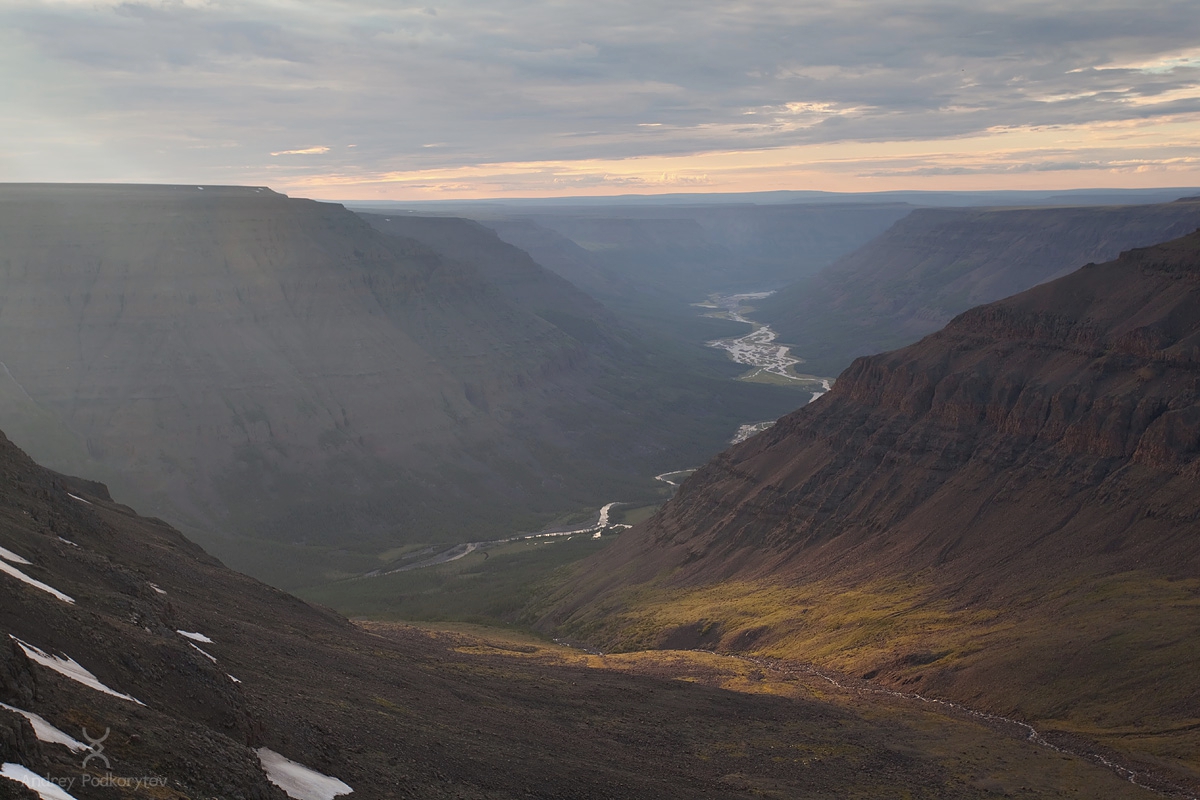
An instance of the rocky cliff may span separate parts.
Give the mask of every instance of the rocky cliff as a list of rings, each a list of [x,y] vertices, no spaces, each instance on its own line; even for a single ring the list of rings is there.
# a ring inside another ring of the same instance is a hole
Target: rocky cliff
[[[856,357],[903,346],[941,328],[954,316],[975,305],[991,302],[1070,272],[1086,263],[1107,261],[1124,250],[1160,242],[1188,233],[1200,225],[1200,200],[1145,205],[1053,208],[957,209],[921,209],[902,219],[875,240],[832,264],[813,278],[782,290],[759,304],[759,316],[773,325],[818,374],[837,374]]]
[[[679,643],[813,660],[883,682],[975,703],[1089,734],[1148,760],[1163,759],[1196,778],[1194,700],[1200,688],[1190,664],[1200,626],[1200,324],[1200,238],[1200,233],[1129,253],[999,302],[966,311],[937,333],[903,350],[856,360],[839,378],[831,393],[714,460],[690,477],[661,512],[599,556],[546,607],[543,621],[607,646]]]

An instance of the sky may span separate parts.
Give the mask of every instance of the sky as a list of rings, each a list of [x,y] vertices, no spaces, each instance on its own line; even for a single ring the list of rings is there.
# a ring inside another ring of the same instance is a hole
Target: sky
[[[131,182],[265,185],[292,195],[341,200],[407,200],[789,190],[864,191],[1200,186],[1200,17],[1195,0],[983,0],[947,2],[860,0],[706,2],[702,0],[488,0],[412,3],[377,0],[0,0],[0,181]]]

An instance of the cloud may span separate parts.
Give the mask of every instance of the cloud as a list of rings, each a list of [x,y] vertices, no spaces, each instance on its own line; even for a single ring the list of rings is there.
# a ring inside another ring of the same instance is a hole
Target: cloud
[[[1044,0],[982,0],[972,4],[935,0],[746,0],[696,3],[679,0],[531,3],[514,0],[448,0],[437,7],[381,0],[8,0],[0,9],[0,97],[6,120],[0,139],[0,159],[0,180],[149,180],[304,184],[314,176],[411,174],[492,164],[630,162],[640,159],[704,159],[704,154],[762,150],[783,164],[797,148],[840,147],[848,143],[939,143],[995,135],[995,131],[1063,126],[1073,130],[1130,122],[1176,120],[1200,110],[1200,19],[1191,0]],[[535,169],[511,179],[491,175],[478,191],[530,190],[537,180],[556,181]],[[1200,145],[1196,127],[1175,126],[1183,144]],[[280,149],[296,139],[325,142],[320,148]],[[720,172],[696,169],[718,185]],[[321,159],[280,159],[292,155],[322,155]]]
[[[270,156],[303,155],[312,155],[328,153],[331,148],[327,146],[315,146],[306,148],[271,152]],[[355,147],[352,144],[346,147]]]

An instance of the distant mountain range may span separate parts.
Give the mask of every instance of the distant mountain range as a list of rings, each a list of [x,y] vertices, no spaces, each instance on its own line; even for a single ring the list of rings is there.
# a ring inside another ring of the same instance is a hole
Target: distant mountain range
[[[807,361],[802,370],[822,375],[836,375],[855,358],[903,346],[939,329],[955,315],[975,305],[990,302],[1068,273],[1087,263],[1110,260],[1124,250],[1174,238],[1200,228],[1200,198],[1159,204],[987,209],[918,209],[898,221],[886,232],[816,274],[783,289],[759,303],[757,317],[778,331],[781,341],[793,344],[795,353]]]
[[[805,190],[732,193],[672,193],[648,195],[588,196],[553,198],[516,198],[464,201],[389,201],[367,200],[346,202],[351,207],[387,211],[412,208],[427,211],[452,211],[470,216],[495,208],[548,210],[569,207],[597,207],[710,206],[733,205],[901,203],[932,207],[971,207],[1005,205],[1101,205],[1168,202],[1179,197],[1200,194],[1200,188],[1168,187],[1144,189],[1104,189],[964,191],[924,191],[836,192]]]
[[[680,205],[550,206],[465,205],[452,209],[396,209],[395,214],[367,214],[373,218],[388,218],[395,224],[407,217],[419,219],[437,213],[467,216],[495,230],[503,240],[526,251],[539,263],[616,309],[677,306],[702,301],[713,292],[752,291],[781,287],[811,274],[864,244],[911,211],[912,206],[896,202],[857,201],[853,203],[725,204]]]
[[[606,649],[696,647],[818,663],[897,690],[953,699],[1090,741],[1135,761],[1146,774],[1166,770],[1179,785],[1200,786],[1195,698],[1200,691],[1195,644],[1200,633],[1200,272],[1200,231],[1163,244],[1140,249],[955,317],[944,329],[898,351],[857,359],[839,378],[829,394],[713,460],[689,478],[659,513],[583,564],[535,613],[543,625]]]

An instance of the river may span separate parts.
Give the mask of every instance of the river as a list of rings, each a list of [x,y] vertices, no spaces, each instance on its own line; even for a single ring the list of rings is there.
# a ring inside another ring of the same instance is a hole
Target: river
[[[739,376],[739,380],[776,383],[795,386],[809,392],[811,403],[832,389],[832,379],[799,373],[795,369],[796,365],[804,363],[803,359],[792,355],[788,346],[776,343],[777,334],[766,324],[755,321],[746,315],[754,311],[749,303],[770,296],[773,291],[724,295],[714,294],[706,302],[693,305],[706,310],[706,315],[751,325],[752,330],[745,335],[709,341],[707,346],[724,350],[734,362],[751,367],[751,371]],[[742,424],[729,442],[737,444],[770,427],[774,420]]]
[[[788,384],[811,392],[811,402],[830,390],[832,379],[797,372],[794,367],[805,362],[802,358],[792,355],[789,346],[777,344],[778,334],[767,325],[745,316],[755,310],[749,303],[770,296],[774,292],[756,292],[725,295],[713,294],[706,302],[693,304],[698,308],[705,309],[705,315],[751,325],[751,331],[741,336],[708,341],[707,346],[724,350],[733,361],[752,368],[749,372],[739,376],[739,380]]]
[[[360,577],[372,578],[434,566],[459,560],[480,549],[512,542],[573,536],[579,534],[592,534],[594,538],[600,538],[605,531],[627,529],[630,525],[622,523],[611,523],[610,514],[612,508],[623,503],[611,502],[601,508],[595,522],[584,527],[567,527],[520,535],[494,540],[458,544],[419,561],[390,568],[383,568],[369,572]],[[421,555],[435,551],[432,547],[416,554]]]
[[[788,384],[811,393],[809,403],[831,390],[832,379],[797,373],[793,368],[804,360],[791,355],[788,346],[776,344],[777,335],[769,326],[745,317],[754,309],[747,303],[768,297],[772,292],[712,295],[707,302],[694,305],[707,310],[707,315],[749,324],[753,330],[743,336],[710,341],[708,346],[725,350],[735,362],[753,368],[739,380]],[[374,570],[361,577],[377,577],[444,564],[461,559],[478,550],[517,541],[556,538],[590,533],[597,539],[606,531],[624,529],[630,525],[610,523],[610,509],[622,503],[610,502],[601,508],[595,522],[588,526],[550,530],[489,541],[462,543],[441,551],[431,547],[409,558],[410,563]],[[741,424],[729,443],[736,444],[774,425],[774,420]],[[655,479],[676,488],[695,468],[659,474]]]

